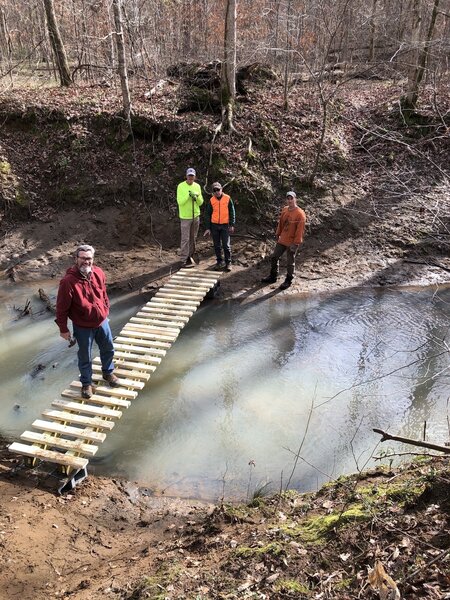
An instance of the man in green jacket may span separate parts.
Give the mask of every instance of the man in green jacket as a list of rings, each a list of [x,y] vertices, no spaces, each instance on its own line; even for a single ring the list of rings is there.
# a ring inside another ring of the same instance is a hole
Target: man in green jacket
[[[177,188],[177,199],[181,228],[181,244],[180,257],[184,267],[192,267],[195,263],[193,259],[193,255],[195,251],[195,240],[198,232],[199,226],[200,207],[203,203],[203,199],[200,186],[195,180],[196,176],[196,171],[192,168],[188,168],[186,172],[186,180],[180,183]]]

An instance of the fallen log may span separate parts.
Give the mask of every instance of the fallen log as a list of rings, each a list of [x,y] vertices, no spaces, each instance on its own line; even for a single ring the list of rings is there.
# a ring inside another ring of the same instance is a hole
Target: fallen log
[[[373,431],[381,435],[382,437],[381,442],[388,440],[398,441],[399,442],[426,448],[450,454],[450,447],[433,444],[418,440],[396,436],[391,435],[379,429],[374,428]]]

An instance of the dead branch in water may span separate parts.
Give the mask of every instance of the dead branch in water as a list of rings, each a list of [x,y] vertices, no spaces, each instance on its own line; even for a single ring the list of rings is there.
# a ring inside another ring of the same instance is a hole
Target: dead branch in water
[[[413,445],[439,451],[450,455],[450,447],[442,446],[425,442],[423,441],[391,435],[379,429],[374,428],[373,430],[375,433],[379,433],[382,437],[381,442],[388,440],[392,440],[407,444]]]
[[[18,319],[22,318],[32,313],[31,302],[28,298],[23,309],[19,307],[14,306],[14,310],[15,310],[20,313],[17,318]]]

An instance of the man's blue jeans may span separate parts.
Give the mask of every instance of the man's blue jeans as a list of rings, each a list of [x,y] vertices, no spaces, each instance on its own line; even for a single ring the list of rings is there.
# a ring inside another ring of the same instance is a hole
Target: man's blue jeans
[[[109,324],[109,320],[107,319],[97,328],[84,328],[73,324],[73,332],[78,344],[78,365],[80,373],[80,380],[83,386],[92,384],[92,350],[94,339],[99,348],[103,375],[110,373],[114,370],[113,356],[114,352],[113,339]]]

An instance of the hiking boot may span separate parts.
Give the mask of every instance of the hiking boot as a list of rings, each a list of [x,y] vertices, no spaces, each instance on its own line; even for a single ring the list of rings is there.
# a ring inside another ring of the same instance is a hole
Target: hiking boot
[[[218,262],[213,268],[213,270],[218,271],[223,269],[224,267],[224,263],[222,262]]]
[[[230,272],[232,271],[232,267],[231,263],[226,263],[224,271],[225,270],[226,272]]]
[[[195,264],[194,260],[190,257],[189,256],[185,262],[184,262],[182,266],[185,268],[191,268],[195,266]]]
[[[89,399],[91,398],[93,394],[92,385],[90,384],[83,384],[81,390],[81,397],[85,399]]]
[[[275,283],[277,280],[277,276],[272,274],[269,275],[261,279],[261,282],[264,283],[269,283],[267,284]]]
[[[108,383],[110,387],[119,387],[120,383],[118,377],[112,373],[104,373],[103,376],[103,381],[104,379]]]
[[[292,283],[292,277],[289,277],[288,275],[283,283],[279,286],[281,290],[284,290],[290,287]]]

